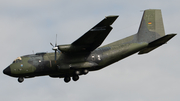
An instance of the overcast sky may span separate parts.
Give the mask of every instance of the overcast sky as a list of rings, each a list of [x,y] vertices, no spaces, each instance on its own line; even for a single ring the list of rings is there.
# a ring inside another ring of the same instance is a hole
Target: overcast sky
[[[180,39],[179,35],[176,36],[166,44],[151,52],[145,55],[133,55],[127,58],[98,71],[92,72],[84,76],[80,76],[80,79],[76,82],[72,81],[68,83],[64,83],[63,79],[53,78],[46,76],[27,79],[21,84],[17,82],[17,78],[12,78],[2,73],[3,69],[12,63],[13,60],[19,56],[39,52],[53,52],[50,42],[55,43],[55,37],[58,33],[58,44],[70,44],[82,35],[105,17],[109,15],[119,15],[119,18],[113,23],[113,29],[104,42],[103,45],[123,38],[136,33],[138,29],[142,15],[142,10],[149,9],[161,9],[166,33],[180,33],[180,1],[178,0],[134,0],[136,1],[128,0],[0,0],[0,45],[1,49],[0,56],[0,80],[0,101],[180,101],[180,67],[179,63],[180,51]]]

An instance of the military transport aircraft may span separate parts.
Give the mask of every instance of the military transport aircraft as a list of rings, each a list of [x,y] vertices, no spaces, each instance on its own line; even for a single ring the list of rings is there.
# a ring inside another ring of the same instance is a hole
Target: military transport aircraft
[[[114,21],[119,17],[117,16],[108,16],[101,21],[82,36],[71,44],[63,45],[57,45],[57,41],[52,49],[56,52],[50,53],[45,53],[45,52],[22,56],[14,60],[13,63],[8,66],[3,72],[5,74],[13,77],[17,77],[20,83],[24,81],[24,78],[29,78],[37,76],[42,76],[49,75],[50,77],[54,77],[63,78],[66,83],[70,81],[72,76],[72,78],[75,82],[79,79],[79,75],[84,75],[91,71],[99,70],[109,65],[127,57],[133,54],[138,52],[138,54],[144,54],[150,52],[160,46],[164,44],[177,34],[171,34],[165,35],[164,27],[161,12],[161,10],[157,9],[150,9],[146,10],[145,9],[139,29],[137,33],[128,37],[103,46],[99,47],[105,39],[112,29],[111,25],[112,25]]]

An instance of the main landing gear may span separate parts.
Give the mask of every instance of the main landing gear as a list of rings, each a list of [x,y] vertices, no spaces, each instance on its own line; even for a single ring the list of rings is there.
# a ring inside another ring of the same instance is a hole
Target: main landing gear
[[[23,77],[19,77],[18,80],[19,83],[21,83],[25,80],[24,79]]]
[[[71,78],[68,76],[64,78],[64,81],[67,83],[71,81]],[[73,81],[77,81],[79,78],[79,76],[77,75],[75,75],[72,77]]]
[[[77,81],[79,78],[79,76],[77,75],[75,75],[72,77],[73,81]]]
[[[75,71],[73,76],[72,77],[73,81],[75,81],[79,80],[79,75],[82,74],[86,75],[89,71],[86,69],[80,72],[81,71]],[[71,81],[71,78],[69,76],[65,76],[67,77],[64,77],[64,81],[67,83]]]
[[[75,81],[79,80],[79,75],[83,75],[82,74],[86,75],[89,71],[86,69],[79,71],[78,70],[74,72],[74,75],[72,76],[72,80]],[[68,83],[69,82],[71,81],[71,77],[70,76],[66,76],[65,78],[64,76],[64,82]],[[18,77],[18,82],[21,83],[24,81],[24,77]]]
[[[70,77],[65,77],[64,80],[64,82],[68,83],[71,79]]]

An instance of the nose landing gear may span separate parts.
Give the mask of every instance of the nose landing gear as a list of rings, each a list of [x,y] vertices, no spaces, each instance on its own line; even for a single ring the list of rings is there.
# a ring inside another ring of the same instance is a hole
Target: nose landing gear
[[[24,79],[23,77],[19,77],[18,80],[19,83],[21,83],[25,80]]]

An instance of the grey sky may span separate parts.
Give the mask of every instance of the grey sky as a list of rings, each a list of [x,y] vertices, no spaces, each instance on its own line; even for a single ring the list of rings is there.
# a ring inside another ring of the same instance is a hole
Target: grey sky
[[[46,76],[27,79],[21,84],[18,83],[16,78],[12,78],[3,74],[2,71],[6,67],[17,57],[27,54],[32,54],[32,51],[37,52],[52,52],[50,42],[55,43],[55,35],[58,34],[58,44],[68,44],[77,39],[106,16],[111,15],[119,15],[119,18],[113,23],[113,29],[104,42],[103,45],[123,38],[136,33],[138,29],[142,15],[141,10],[150,9],[161,9],[166,33],[180,33],[179,23],[180,13],[179,0],[153,0],[149,1],[143,0],[130,1],[114,0],[57,0],[0,0],[0,41],[1,53],[0,61],[1,59],[0,76],[1,81],[0,84],[0,100],[3,101],[53,101],[57,100],[66,101],[138,101],[180,101],[180,77],[179,58],[180,46],[179,35],[176,36],[166,44],[148,54],[140,56],[136,54],[96,72],[91,72],[84,76],[80,76],[80,79],[76,82],[64,83],[63,79],[53,78]]]

